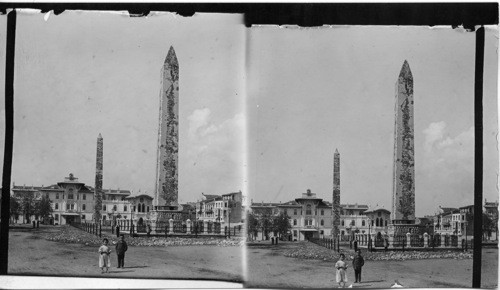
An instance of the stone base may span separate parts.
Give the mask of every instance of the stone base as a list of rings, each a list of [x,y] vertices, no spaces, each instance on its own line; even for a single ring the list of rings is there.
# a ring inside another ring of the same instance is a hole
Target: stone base
[[[401,235],[406,235],[407,233],[416,234],[422,234],[421,232],[421,228],[423,228],[419,225],[416,225],[414,220],[395,220],[390,224],[388,226],[388,233],[390,236]]]

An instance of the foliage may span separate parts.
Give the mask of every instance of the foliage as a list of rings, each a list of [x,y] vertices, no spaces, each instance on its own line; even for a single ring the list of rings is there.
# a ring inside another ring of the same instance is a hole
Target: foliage
[[[497,223],[497,221],[492,220],[487,214],[483,213],[483,218],[482,223],[483,231],[486,232],[491,233],[492,231],[496,231]]]
[[[271,215],[267,214],[263,214],[260,218],[259,221],[259,225],[262,230],[263,233],[268,233],[268,231],[272,229],[273,224]]]
[[[277,232],[280,236],[284,236],[288,233],[291,228],[289,218],[286,213],[286,212],[282,213],[278,215],[273,216],[272,221],[273,228],[275,232]]]
[[[36,201],[35,204],[35,216],[39,216],[43,219],[50,217],[53,211],[51,203],[52,203],[50,199],[46,196],[42,196],[42,198]]]
[[[19,192],[14,194],[14,198],[16,198],[19,202],[21,208],[21,212],[27,221],[29,221],[31,216],[35,214],[36,206],[36,198],[35,193],[31,192]]]
[[[11,222],[14,222],[18,220],[19,219],[19,215],[22,213],[21,205],[17,199],[13,197],[11,197],[10,200],[10,216]]]
[[[254,234],[252,235],[256,236],[259,228],[259,221],[257,217],[252,213],[248,213],[247,222],[247,231],[249,235]]]

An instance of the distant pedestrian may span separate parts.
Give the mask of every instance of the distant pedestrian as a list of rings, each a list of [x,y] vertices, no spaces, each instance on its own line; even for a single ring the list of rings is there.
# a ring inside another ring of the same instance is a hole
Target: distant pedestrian
[[[98,251],[100,255],[99,258],[99,268],[100,266],[102,272],[100,273],[104,273],[104,268],[106,268],[106,273],[108,272],[108,268],[111,267],[110,259],[109,255],[111,254],[111,250],[108,246],[109,241],[107,240],[109,239],[105,238],[103,240],[103,245],[100,247]]]
[[[116,225],[116,236],[119,237],[120,235],[120,226],[118,225]]]
[[[389,242],[388,237],[385,237],[384,240],[384,247],[386,252],[387,252],[389,244]]]
[[[335,267],[337,269],[336,274],[336,281],[339,285],[339,288],[344,288],[347,281],[346,271],[347,269],[347,264],[343,261],[345,260],[345,256],[344,254],[340,254],[340,259],[336,262]]]
[[[357,239],[355,239],[353,244],[354,246],[354,251],[357,252],[358,250],[358,243]]]
[[[147,227],[147,236],[149,237],[151,233],[152,229],[151,231],[151,227],[149,224]]]
[[[117,268],[124,268],[124,263],[125,253],[128,249],[127,243],[125,242],[124,235],[122,235],[121,234],[120,239],[116,244],[115,249],[117,254],[118,260],[118,264]]]
[[[361,271],[364,264],[364,260],[362,256],[361,255],[361,250],[359,250],[358,249],[357,254],[353,259],[353,267],[355,274],[355,283],[361,283]]]

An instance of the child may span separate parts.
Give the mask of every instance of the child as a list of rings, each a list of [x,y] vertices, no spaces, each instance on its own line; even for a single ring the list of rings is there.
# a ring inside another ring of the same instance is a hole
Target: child
[[[108,242],[109,242],[107,238],[104,238],[103,240],[103,244],[99,249],[98,251],[100,255],[99,258],[99,268],[100,266],[102,272],[100,273],[104,273],[104,268],[106,268],[106,273],[108,272],[108,268],[112,265],[110,265],[110,260],[109,256],[111,252],[111,250],[108,246]]]
[[[335,267],[337,269],[336,276],[336,280],[339,285],[339,288],[344,288],[347,281],[346,271],[347,267],[347,264],[344,262],[345,256],[344,254],[340,254],[340,258],[339,261],[336,262]]]

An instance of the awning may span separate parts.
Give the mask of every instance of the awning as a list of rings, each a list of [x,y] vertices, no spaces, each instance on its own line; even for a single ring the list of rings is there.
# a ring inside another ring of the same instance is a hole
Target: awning
[[[301,229],[298,231],[303,232],[307,232],[305,231],[310,232],[316,232],[319,230],[315,229]]]
[[[61,213],[61,216],[81,216],[77,213]]]

